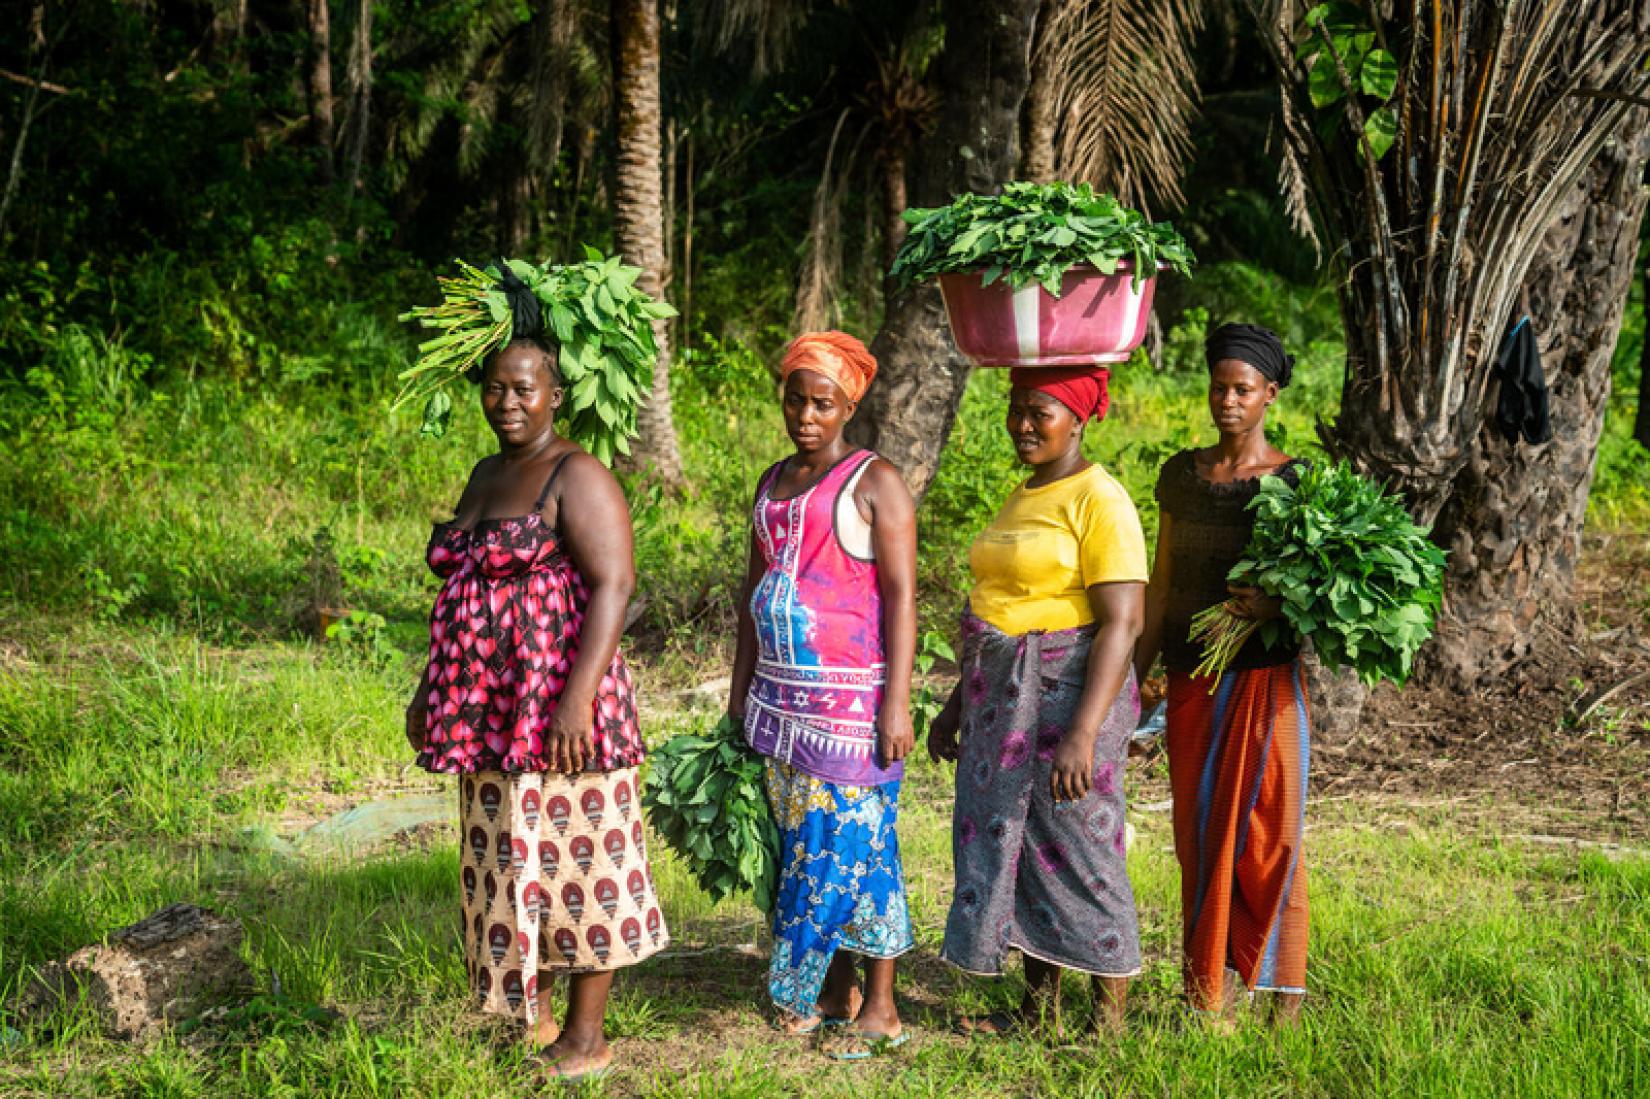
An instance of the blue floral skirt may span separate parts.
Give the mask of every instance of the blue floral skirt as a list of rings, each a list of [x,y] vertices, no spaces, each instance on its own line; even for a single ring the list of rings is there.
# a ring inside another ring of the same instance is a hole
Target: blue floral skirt
[[[825,781],[769,757],[766,761],[767,792],[780,835],[780,878],[773,918],[774,943],[769,976],[770,995],[777,1006],[802,1018],[814,1016],[828,966],[838,949],[878,958],[893,958],[911,949],[913,940],[896,832],[899,781],[873,786],[849,786]]]

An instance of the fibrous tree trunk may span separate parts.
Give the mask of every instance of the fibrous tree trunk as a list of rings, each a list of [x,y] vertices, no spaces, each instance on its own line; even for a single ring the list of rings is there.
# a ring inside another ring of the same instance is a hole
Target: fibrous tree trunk
[[[1310,24],[1292,0],[1250,0],[1263,17],[1262,34],[1282,77],[1283,128],[1339,280],[1348,356],[1339,418],[1324,438],[1332,452],[1401,492],[1422,522],[1444,519],[1439,538],[1466,546],[1449,576],[1443,626],[1422,671],[1459,683],[1494,678],[1530,641],[1500,635],[1532,627],[1531,607],[1553,593],[1508,576],[1480,577],[1477,570],[1556,569],[1567,584],[1598,437],[1596,348],[1611,341],[1626,277],[1595,256],[1621,252],[1615,233],[1628,225],[1614,214],[1581,211],[1578,187],[1603,199],[1634,157],[1611,145],[1637,150],[1643,124],[1631,103],[1646,92],[1645,56],[1650,44],[1650,5],[1641,0],[1530,0],[1520,4],[1449,0],[1354,8],[1397,57],[1390,101],[1379,104],[1351,76],[1327,26]],[[1571,436],[1534,450],[1486,437],[1494,357],[1521,292],[1544,302],[1536,322],[1550,321],[1556,405]],[[1324,59],[1343,95],[1332,106],[1314,106],[1310,67]],[[1362,135],[1379,105],[1394,139],[1383,157]],[[1600,235],[1561,241],[1564,225]],[[1564,319],[1565,295],[1589,316]],[[1620,217],[1636,222],[1634,202],[1623,196]]]
[[[1045,61],[1055,53],[1050,42],[1051,33],[1058,30],[1058,8],[1071,0],[1042,0],[1035,28],[1031,82],[1027,92],[1023,116],[1021,178],[1040,183],[1053,181],[1056,173],[1055,144],[1058,116],[1058,83],[1062,75],[1050,71]]]
[[[1636,441],[1645,449],[1650,450],[1650,263],[1642,269],[1644,296],[1643,306],[1644,316],[1644,330],[1641,338],[1640,361],[1640,376],[1638,386],[1638,399],[1633,434]]]
[[[346,177],[349,193],[353,194],[360,188],[369,130],[373,74],[372,69],[372,0],[358,0],[355,22],[352,31],[346,76],[346,92],[347,110],[345,153]]]
[[[610,7],[613,41],[614,87],[617,139],[616,190],[613,203],[616,244],[625,261],[642,269],[637,285],[657,297],[668,281],[665,265],[661,147],[660,65],[660,21],[657,0],[612,0]],[[650,469],[668,484],[681,481],[681,463],[671,410],[669,378],[671,360],[668,323],[662,320],[653,322],[659,350],[651,394],[638,411],[638,438],[633,445],[631,465]]]
[[[308,35],[306,78],[311,140],[317,151],[323,177],[329,184],[333,177],[332,155],[334,132],[333,95],[330,56],[330,14],[327,0],[306,0]]]
[[[937,126],[918,147],[913,183],[917,204],[939,205],[963,190],[990,194],[1011,178],[1019,165],[1019,116],[1030,80],[1029,53],[1039,0],[950,0],[944,5],[945,45],[938,63],[941,107]],[[881,370],[848,430],[854,441],[878,451],[897,466],[918,495],[926,490],[936,470],[968,378],[967,364],[952,342],[939,291],[931,281],[896,292],[889,298],[884,323],[871,345]]]
[[[1650,110],[1635,111],[1578,184],[1560,199],[1558,219],[1542,240],[1525,282],[1550,393],[1553,438],[1540,446],[1509,442],[1490,424],[1481,429],[1435,528],[1435,538],[1450,551],[1447,593],[1436,642],[1426,650],[1424,673],[1446,682],[1469,684],[1484,680],[1529,654],[1541,623],[1571,637],[1577,622],[1572,586],[1611,379],[1611,362],[1634,269],[1647,194],[1641,182],[1650,147]]]

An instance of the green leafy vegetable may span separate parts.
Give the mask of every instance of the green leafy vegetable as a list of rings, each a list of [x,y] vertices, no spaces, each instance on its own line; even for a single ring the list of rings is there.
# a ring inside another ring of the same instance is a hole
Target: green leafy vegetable
[[[519,259],[505,261],[542,302],[547,333],[559,347],[559,368],[566,390],[561,413],[564,433],[605,463],[628,452],[640,402],[650,390],[657,353],[651,322],[675,315],[675,309],[634,288],[640,271],[587,246],[585,260],[575,264],[535,266]],[[401,316],[439,334],[421,344],[418,362],[399,376],[404,385],[392,407],[424,401],[423,434],[440,438],[448,425],[453,404],[449,389],[456,380],[473,374],[481,360],[512,337],[509,307],[497,285],[497,265],[481,269],[459,260],[459,276],[438,278],[444,300],[437,306],[414,308]]]
[[[779,837],[766,797],[763,759],[746,745],[741,727],[725,715],[707,735],[677,735],[651,754],[651,771],[642,794],[652,823],[686,864],[699,886],[716,902],[734,892],[749,891],[761,911],[771,912],[778,884]]]
[[[1132,263],[1136,281],[1153,276],[1161,263],[1187,275],[1194,260],[1186,241],[1166,222],[1150,223],[1143,213],[1124,206],[1110,194],[1095,192],[1089,184],[1010,182],[1000,195],[961,194],[947,207],[906,210],[902,216],[910,229],[889,271],[901,286],[949,272],[983,270],[987,286],[1001,278],[1016,290],[1035,283],[1057,297],[1066,271],[1085,263],[1113,275],[1122,260]]]
[[[1303,470],[1297,488],[1277,476],[1266,477],[1249,509],[1255,513],[1254,531],[1244,556],[1228,575],[1232,583],[1256,587],[1283,600],[1283,618],[1261,623],[1237,617],[1226,603],[1207,609],[1193,620],[1192,639],[1204,641],[1204,659],[1196,674],[1218,676],[1257,628],[1268,645],[1275,644],[1287,630],[1310,638],[1321,661],[1330,668],[1353,667],[1367,685],[1386,679],[1402,685],[1411,673],[1416,652],[1431,635],[1441,596],[1445,554],[1412,519],[1398,499],[1342,463]]]

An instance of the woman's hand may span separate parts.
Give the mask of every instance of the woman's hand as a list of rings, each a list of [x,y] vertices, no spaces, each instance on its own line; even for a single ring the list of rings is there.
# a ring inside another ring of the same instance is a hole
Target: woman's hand
[[[593,700],[581,703],[563,693],[546,733],[546,753],[551,770],[569,774],[581,773],[594,755]]]
[[[1282,599],[1274,596],[1269,596],[1259,588],[1228,585],[1228,590],[1231,596],[1227,604],[1237,617],[1259,621],[1264,621],[1281,617],[1283,605]]]
[[[422,686],[407,708],[405,714],[405,736],[413,752],[421,752],[425,747],[427,736],[427,715],[428,707],[427,696]]]
[[[1077,735],[1068,731],[1056,748],[1051,767],[1051,791],[1055,801],[1075,801],[1085,797],[1092,787],[1094,764],[1095,741],[1093,737]]]
[[[928,732],[928,749],[931,759],[955,762],[959,755],[958,735],[960,726],[961,706],[960,693],[953,693],[952,697],[930,724]]]
[[[877,748],[881,765],[886,768],[905,759],[915,745],[915,736],[908,706],[884,701],[877,723]]]

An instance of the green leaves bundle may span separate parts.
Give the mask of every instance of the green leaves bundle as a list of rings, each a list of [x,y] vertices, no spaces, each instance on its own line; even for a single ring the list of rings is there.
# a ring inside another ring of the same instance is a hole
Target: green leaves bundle
[[[629,441],[636,432],[636,409],[651,389],[653,368],[658,354],[651,321],[675,315],[675,309],[634,288],[640,271],[587,246],[585,260],[575,264],[535,266],[519,259],[505,261],[541,301],[547,332],[559,346],[559,368],[566,391],[561,413],[565,434],[605,463],[629,451]],[[480,269],[459,260],[459,276],[438,278],[443,300],[438,306],[414,308],[401,316],[440,334],[421,344],[418,362],[399,376],[404,385],[392,407],[423,401],[426,407],[421,434],[443,436],[451,418],[453,382],[472,375],[482,360],[513,337],[510,309],[494,266]]]
[[[1266,477],[1249,509],[1255,513],[1254,531],[1244,556],[1228,575],[1233,584],[1256,587],[1283,600],[1283,618],[1257,624],[1263,638],[1272,645],[1288,630],[1311,638],[1319,659],[1329,668],[1353,667],[1366,685],[1385,679],[1402,684],[1411,674],[1415,653],[1430,636],[1441,597],[1445,555],[1407,513],[1400,500],[1342,463],[1304,469],[1297,488],[1277,476]],[[1194,618],[1192,639],[1205,641],[1205,659],[1197,674],[1220,674],[1257,626],[1221,603]]]
[[[1010,182],[1000,195],[961,194],[947,207],[906,210],[902,216],[910,229],[889,271],[902,286],[945,273],[983,269],[986,286],[1004,278],[1016,290],[1037,282],[1051,295],[1059,296],[1063,275],[1074,266],[1087,263],[1105,274],[1114,274],[1121,259],[1133,261],[1135,280],[1155,275],[1161,262],[1186,275],[1194,259],[1183,237],[1167,222],[1150,223],[1143,213],[1124,206],[1110,194],[1095,192],[1089,184]]]
[[[766,913],[772,910],[778,881],[779,838],[765,794],[763,759],[746,745],[741,727],[725,715],[707,735],[679,734],[651,754],[651,771],[642,794],[653,825],[683,860],[701,888],[717,901],[734,892],[749,890],[758,908]]]

